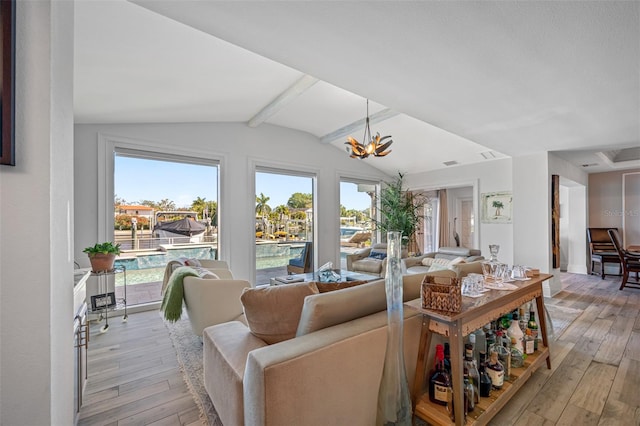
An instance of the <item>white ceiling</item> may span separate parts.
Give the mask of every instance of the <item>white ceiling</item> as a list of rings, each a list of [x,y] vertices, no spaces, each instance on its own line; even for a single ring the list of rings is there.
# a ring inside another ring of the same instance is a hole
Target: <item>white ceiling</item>
[[[264,122],[306,131],[320,138],[364,118],[367,98],[371,99],[370,114],[389,108],[399,114],[372,124],[372,132],[393,135],[392,153],[388,157],[364,160],[392,175],[398,171],[413,172],[443,168],[445,160],[468,164],[487,160],[479,153],[493,151],[497,158],[551,150],[576,165],[597,163],[584,169],[590,172],[640,166],[640,159],[616,163],[594,153],[640,146],[640,1],[451,2],[335,1],[296,2],[176,1],[76,0],[75,111],[77,123],[179,122],[226,121],[247,122],[307,74],[319,81],[278,109]],[[344,151],[345,134],[328,143]],[[362,142],[362,126],[349,134]]]

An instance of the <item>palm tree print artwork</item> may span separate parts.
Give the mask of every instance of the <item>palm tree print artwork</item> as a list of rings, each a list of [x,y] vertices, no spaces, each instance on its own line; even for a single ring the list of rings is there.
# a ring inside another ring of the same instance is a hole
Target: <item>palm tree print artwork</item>
[[[485,193],[481,194],[481,219],[483,223],[512,223],[512,201],[513,199],[511,191],[505,191],[503,192]]]

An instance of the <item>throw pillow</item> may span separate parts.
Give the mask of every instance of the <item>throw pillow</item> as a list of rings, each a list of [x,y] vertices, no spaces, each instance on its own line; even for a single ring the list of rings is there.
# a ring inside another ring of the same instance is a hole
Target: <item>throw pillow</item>
[[[437,264],[447,266],[450,264],[450,259],[446,258],[435,258],[433,262],[433,264]]]
[[[433,263],[435,259],[430,257],[427,257],[421,260],[423,261],[421,262],[423,266],[431,266]]]
[[[370,258],[381,260],[385,259],[387,257],[387,253],[385,252],[383,252],[371,251],[369,255]]]
[[[305,297],[319,292],[314,282],[309,283],[289,284],[256,288],[246,288],[241,295],[241,302],[243,306],[246,321],[252,334],[269,344],[280,342],[295,337]]]
[[[428,271],[429,272],[444,270],[446,270],[450,269],[448,265],[442,265],[444,264],[434,262],[430,267]]]
[[[449,266],[451,266],[456,265],[461,263],[465,263],[465,258],[463,257],[456,257],[449,262]]]

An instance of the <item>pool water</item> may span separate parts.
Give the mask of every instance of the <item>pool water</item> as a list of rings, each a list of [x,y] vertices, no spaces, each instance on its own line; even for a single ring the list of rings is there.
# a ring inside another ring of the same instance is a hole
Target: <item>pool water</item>
[[[201,259],[215,259],[217,250],[213,247],[200,247],[200,248],[168,250],[167,252],[161,252],[116,260],[116,266],[125,266],[127,285],[132,285],[153,282],[159,282],[163,281],[164,271],[167,263],[183,257]],[[304,246],[293,246],[289,244],[261,244],[256,246],[256,270],[286,266],[291,258],[298,258]],[[125,274],[116,274],[116,286],[124,285]]]

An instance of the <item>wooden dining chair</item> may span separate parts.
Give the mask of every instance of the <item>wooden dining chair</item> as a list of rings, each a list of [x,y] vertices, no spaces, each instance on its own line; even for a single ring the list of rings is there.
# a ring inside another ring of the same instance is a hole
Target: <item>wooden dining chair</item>
[[[589,245],[591,264],[591,274],[595,274],[595,265],[599,263],[599,271],[602,279],[605,279],[605,263],[616,264],[620,267],[620,273],[622,270],[618,254],[616,251],[608,234],[608,230],[613,229],[617,231],[617,228],[597,228],[591,227],[587,229],[587,234]]]
[[[640,253],[633,253],[623,248],[617,230],[609,229],[608,233],[615,248],[618,253],[623,273],[620,289],[621,290],[626,287],[636,288],[640,288],[640,281],[639,277],[640,269]],[[630,280],[630,274],[635,272],[635,280]]]

